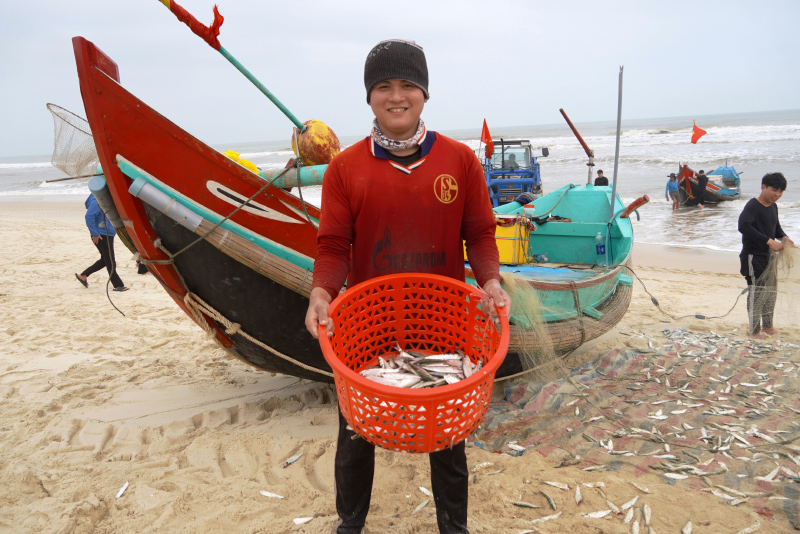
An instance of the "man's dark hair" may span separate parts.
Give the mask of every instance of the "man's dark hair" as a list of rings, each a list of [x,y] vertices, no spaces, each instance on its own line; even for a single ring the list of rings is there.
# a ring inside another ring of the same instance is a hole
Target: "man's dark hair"
[[[603,170],[599,170],[598,169],[597,174],[602,174],[604,173]]]
[[[779,172],[775,172],[766,174],[762,179],[762,185],[775,189],[779,191],[785,191],[787,185],[787,181],[783,174]]]

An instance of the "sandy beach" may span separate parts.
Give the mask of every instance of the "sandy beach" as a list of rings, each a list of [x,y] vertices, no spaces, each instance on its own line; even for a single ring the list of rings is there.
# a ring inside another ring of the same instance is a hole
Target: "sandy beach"
[[[242,534],[331,533],[335,522],[333,467],[337,421],[335,394],[330,386],[259,371],[226,354],[183,314],[151,275],[138,275],[131,254],[116,242],[119,271],[130,292],[110,293],[117,312],[106,297],[106,271],[90,276],[87,290],[73,277],[97,259],[83,220],[83,204],[71,202],[4,202],[0,204],[0,400],[0,533],[59,533],[174,532]],[[666,483],[661,473],[624,464],[612,471],[584,471],[586,464],[559,466],[551,449],[536,444],[517,457],[468,446],[468,465],[475,469],[470,490],[470,529],[473,534],[535,532],[628,533],[633,526],[613,511],[601,519],[583,515],[611,509],[607,500],[620,506],[638,496],[635,519],[645,534],[643,503],[651,509],[650,533],[678,533],[690,519],[695,533],[737,533],[759,522],[759,533],[783,533],[794,529],[781,510],[798,499],[796,490],[735,505],[705,489],[733,484],[725,474],[703,486],[676,480]],[[630,309],[618,327],[572,354],[566,365],[574,367],[599,360],[614,350],[646,350],[667,342],[663,330],[680,328],[746,339],[746,310],[743,296],[727,317],[698,320],[693,315],[718,316],[727,313],[744,286],[736,254],[701,249],[636,244],[631,269],[669,315],[691,317],[673,320],[656,308],[637,280]],[[428,457],[378,451],[375,485],[366,532],[402,534],[436,532],[434,503],[415,511],[428,498],[418,487],[430,488]],[[775,321],[780,334],[769,341],[800,344],[800,330],[779,313]],[[779,464],[777,457],[748,463],[754,477],[765,477]],[[570,491],[548,486],[545,480],[569,484]],[[551,510],[541,491],[553,497],[558,511]],[[300,459],[284,469],[285,459],[302,452]],[[581,487],[583,503],[575,502],[575,484]],[[512,502],[526,502],[542,508],[521,508]],[[779,462],[795,473],[799,464]],[[560,513],[556,518],[537,523],[531,521]],[[284,498],[263,497],[262,489]],[[795,396],[785,401],[800,409]],[[296,518],[314,518],[295,525]],[[501,385],[494,396],[503,398]]]

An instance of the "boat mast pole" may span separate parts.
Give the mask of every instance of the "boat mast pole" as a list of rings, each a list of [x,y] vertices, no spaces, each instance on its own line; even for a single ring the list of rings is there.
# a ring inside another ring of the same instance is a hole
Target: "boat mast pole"
[[[618,105],[617,120],[616,139],[615,154],[612,187],[612,192],[610,204],[610,210],[607,233],[606,234],[606,265],[608,265],[608,259],[610,236],[611,227],[613,223],[615,211],[615,201],[616,197],[619,155],[620,146],[621,124],[622,93],[623,83],[623,72],[624,66],[621,66],[619,72]]]
[[[565,119],[568,125],[584,149],[590,161],[587,163],[588,169],[588,174],[587,185],[592,183],[592,170],[594,166],[594,155],[593,150],[590,149],[581,136],[563,109],[562,107],[559,111]]]

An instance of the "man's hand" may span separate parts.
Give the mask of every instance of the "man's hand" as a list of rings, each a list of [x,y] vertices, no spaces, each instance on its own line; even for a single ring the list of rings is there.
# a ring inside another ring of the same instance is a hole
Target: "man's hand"
[[[103,236],[98,235],[96,236],[91,236],[92,242],[97,245],[102,237]]]
[[[793,241],[787,236],[785,236],[781,239],[781,243],[785,246],[789,246],[794,247],[795,245]]]
[[[771,251],[778,252],[783,250],[784,246],[782,242],[777,241],[773,239],[769,239],[767,243],[767,244]]]
[[[322,288],[317,287],[311,290],[309,301],[309,305],[305,320],[305,324],[308,330],[315,339],[319,339],[319,326],[326,326],[327,336],[330,337],[333,335],[333,324],[328,317],[329,305],[332,299],[328,292]]]
[[[483,289],[485,296],[481,304],[482,309],[486,309],[490,317],[495,320],[495,323],[499,323],[495,306],[501,308],[505,308],[506,313],[510,316],[512,304],[510,296],[503,290],[499,281],[495,279],[491,279],[484,284]]]

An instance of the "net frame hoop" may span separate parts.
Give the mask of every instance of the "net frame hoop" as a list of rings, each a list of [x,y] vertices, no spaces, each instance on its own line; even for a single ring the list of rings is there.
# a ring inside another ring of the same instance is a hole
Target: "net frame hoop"
[[[62,107],[52,103],[47,103],[47,108],[53,116],[65,122],[82,133],[91,137],[92,134],[87,120],[68,110]],[[75,124],[76,121],[79,124]]]

